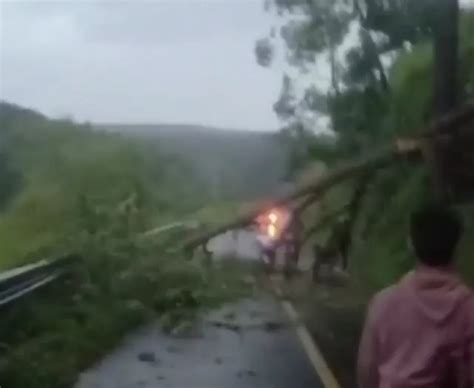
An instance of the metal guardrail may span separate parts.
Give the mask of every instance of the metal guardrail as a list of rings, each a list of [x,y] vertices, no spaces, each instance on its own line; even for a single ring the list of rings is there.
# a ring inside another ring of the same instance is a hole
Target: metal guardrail
[[[78,261],[79,257],[72,254],[68,254],[53,260],[43,260],[36,263],[14,268],[11,270],[0,272],[0,308],[4,306],[12,303],[18,299],[50,283],[59,278],[70,270],[71,266],[74,262]],[[139,236],[143,238],[151,238],[166,232],[182,228],[187,228],[194,229],[198,227],[198,222],[190,221],[175,222],[158,227],[145,232]]]
[[[190,220],[186,221],[182,221],[174,222],[154,228],[147,231],[141,234],[141,237],[147,238],[154,237],[165,232],[166,232],[178,229],[195,229],[199,228],[199,222],[195,220]]]
[[[12,270],[0,273],[0,307],[4,306],[52,282],[68,272],[72,264],[78,260],[77,256],[70,254],[51,261],[41,261],[35,264],[16,268]]]

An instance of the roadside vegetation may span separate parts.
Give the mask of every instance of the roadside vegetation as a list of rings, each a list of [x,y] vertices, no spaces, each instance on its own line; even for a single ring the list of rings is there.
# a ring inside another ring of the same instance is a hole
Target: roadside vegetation
[[[369,155],[400,137],[415,137],[424,125],[463,103],[474,101],[474,13],[468,9],[461,9],[458,20],[441,7],[453,6],[454,1],[440,3],[409,1],[401,3],[396,1],[376,2],[355,1],[347,2],[314,2],[273,0],[267,6],[282,25],[281,36],[285,54],[295,71],[284,76],[280,95],[274,107],[284,124],[283,133],[293,145],[292,161],[295,174],[317,161],[322,161],[330,169],[347,160]],[[350,278],[342,285],[318,285],[302,294],[291,287],[288,291],[302,310],[313,333],[345,388],[355,387],[354,369],[356,352],[366,304],[373,293],[394,282],[414,265],[414,258],[407,243],[407,223],[412,210],[442,195],[458,209],[468,228],[459,249],[459,265],[462,276],[474,286],[474,262],[472,257],[474,230],[472,156],[474,141],[471,131],[467,131],[445,149],[437,149],[437,158],[418,165],[408,160],[345,183],[332,190],[318,203],[316,214],[329,214],[350,203],[349,210],[314,236],[321,244],[338,244],[346,256]],[[309,74],[317,61],[326,61],[330,69],[330,86],[328,91],[321,90],[317,72],[301,94],[300,73]],[[278,53],[275,33],[256,42],[255,50],[258,62],[269,67]],[[311,120],[323,116],[329,120],[329,126],[322,131],[314,131],[316,121]],[[358,39],[349,49],[346,38],[348,31],[356,32]],[[317,222],[313,213],[304,219],[307,226]],[[460,30],[448,38],[440,29]]]
[[[189,232],[183,228],[157,235],[143,236],[143,232],[166,223],[185,219],[207,200],[202,184],[196,180],[185,162],[167,155],[162,155],[156,147],[150,147],[142,140],[96,130],[88,125],[79,125],[69,121],[49,119],[35,112],[5,103],[0,103],[1,146],[0,151],[1,208],[0,219],[0,269],[6,269],[41,259],[58,257],[71,251],[81,257],[68,276],[39,292],[2,309],[0,325],[0,386],[16,388],[54,388],[71,387],[79,373],[116,345],[130,329],[151,320],[159,320],[165,330],[173,330],[191,319],[202,310],[246,294],[245,277],[247,270],[231,263],[212,264],[198,257],[191,260],[180,249],[179,243]]]

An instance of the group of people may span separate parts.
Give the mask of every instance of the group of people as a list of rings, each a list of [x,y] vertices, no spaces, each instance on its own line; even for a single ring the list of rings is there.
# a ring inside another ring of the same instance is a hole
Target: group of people
[[[456,248],[463,233],[463,225],[453,211],[443,207],[429,206],[411,215],[409,243],[417,261],[415,268],[395,284],[379,292],[370,303],[359,347],[357,371],[359,388],[474,388],[474,292],[461,279],[455,269],[455,259]],[[290,245],[288,261],[296,261],[299,254],[299,240],[301,225],[299,218],[293,218],[285,230],[285,236],[281,236]],[[275,259],[275,245],[270,245],[265,253],[272,263]]]

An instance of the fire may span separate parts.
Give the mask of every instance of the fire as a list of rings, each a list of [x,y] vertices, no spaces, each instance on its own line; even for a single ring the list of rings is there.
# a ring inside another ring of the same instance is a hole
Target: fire
[[[275,225],[273,224],[269,224],[267,228],[267,233],[269,236],[270,237],[275,238],[277,234],[277,229]]]
[[[279,220],[278,213],[274,210],[272,210],[268,215],[268,220],[269,222],[266,229],[267,235],[272,238],[276,238],[278,232],[277,223]]]
[[[278,214],[277,216],[276,212],[272,211],[268,216],[269,219],[272,224],[275,224],[278,218]]]
[[[285,212],[278,208],[274,208],[263,214],[257,217],[257,221],[260,227],[261,232],[272,239],[277,239],[279,236],[281,230],[285,223],[285,216],[286,216]]]

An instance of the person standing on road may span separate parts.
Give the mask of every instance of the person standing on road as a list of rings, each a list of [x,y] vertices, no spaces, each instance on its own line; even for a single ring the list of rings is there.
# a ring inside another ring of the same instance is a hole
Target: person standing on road
[[[288,224],[285,229],[282,238],[284,242],[285,248],[285,266],[287,270],[292,271],[296,270],[300,254],[302,242],[302,234],[304,227],[301,217],[298,212],[294,212],[289,216],[291,217]]]
[[[366,321],[359,349],[358,362],[358,380],[360,388],[474,388],[474,295],[472,290],[463,283],[453,269],[453,259],[456,247],[462,233],[462,225],[455,215],[447,209],[436,207],[428,207],[412,215],[410,226],[411,241],[417,258],[417,267],[398,283],[378,293],[370,304]]]

